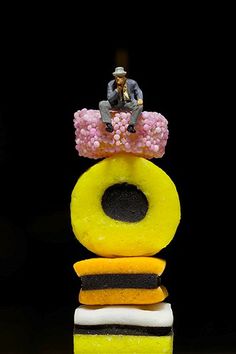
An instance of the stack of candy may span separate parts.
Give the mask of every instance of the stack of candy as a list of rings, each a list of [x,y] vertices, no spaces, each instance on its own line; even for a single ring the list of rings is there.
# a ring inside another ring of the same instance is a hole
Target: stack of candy
[[[154,157],[162,157],[168,136],[167,119],[155,112],[143,112],[139,118],[136,134],[131,134],[126,131],[128,113],[113,113],[112,118],[113,127],[117,124],[119,128],[110,133],[105,130],[98,111],[84,109],[75,113],[76,147],[80,156],[95,158],[104,157],[102,161],[95,164],[80,176],[72,192],[71,205],[71,221],[74,234],[82,245],[95,254],[94,258],[79,261],[74,264],[74,269],[81,281],[81,288],[79,294],[79,305],[74,314],[74,354],[90,353],[103,354],[145,354],[171,354],[173,350],[173,315],[170,303],[166,302],[168,291],[161,282],[161,276],[166,266],[166,261],[154,256],[168,245],[174,236],[180,220],[180,203],[174,183],[166,173],[149,160]]]

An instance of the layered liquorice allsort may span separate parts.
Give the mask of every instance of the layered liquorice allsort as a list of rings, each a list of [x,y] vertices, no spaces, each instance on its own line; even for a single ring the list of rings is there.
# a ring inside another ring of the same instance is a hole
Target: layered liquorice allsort
[[[75,271],[81,278],[81,288],[79,296],[79,301],[83,304],[91,305],[120,304],[133,304],[137,303],[142,304],[156,303],[164,300],[167,295],[167,290],[161,284],[161,280],[160,276],[165,268],[165,261],[161,259],[150,257],[126,257],[122,258],[95,258],[78,262],[74,266]]]
[[[170,304],[162,302],[162,303],[150,305],[134,305],[92,306],[81,305],[76,309],[74,319],[74,342],[75,354],[84,353],[91,353],[102,354],[107,353],[111,354],[124,353],[135,353],[139,354],[154,353],[161,353],[172,354],[173,350],[173,315]]]

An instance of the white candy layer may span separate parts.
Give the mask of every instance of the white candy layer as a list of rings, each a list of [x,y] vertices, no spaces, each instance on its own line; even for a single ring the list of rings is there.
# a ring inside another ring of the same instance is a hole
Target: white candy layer
[[[108,324],[125,325],[143,326],[154,327],[169,327],[173,325],[173,314],[170,303],[161,302],[161,303],[150,305],[145,305],[103,306],[88,306],[82,305],[78,307],[75,311],[74,318],[74,323],[78,325],[110,325]]]

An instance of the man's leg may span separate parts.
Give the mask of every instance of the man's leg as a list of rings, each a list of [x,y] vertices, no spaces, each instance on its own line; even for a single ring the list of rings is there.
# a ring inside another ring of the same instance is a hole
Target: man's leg
[[[133,107],[130,121],[130,124],[135,125],[139,116],[143,110],[143,105],[140,105],[136,104],[134,108]]]
[[[139,105],[135,102],[129,102],[124,105],[125,108],[130,110],[132,112],[131,115],[130,121],[127,130],[132,133],[135,133],[136,131],[134,127],[136,123],[139,116],[143,110],[143,105]]]
[[[110,105],[109,101],[99,101],[99,108],[101,116],[102,121],[106,124],[106,130],[109,132],[114,132],[112,131],[114,130],[111,122],[110,111],[111,107],[112,109],[111,103]]]

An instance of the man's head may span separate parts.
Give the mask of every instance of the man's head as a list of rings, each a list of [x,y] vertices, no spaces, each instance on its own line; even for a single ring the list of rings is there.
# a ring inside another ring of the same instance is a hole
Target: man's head
[[[126,80],[126,76],[127,72],[125,71],[123,67],[116,67],[114,73],[113,71],[113,75],[115,78],[117,85],[122,86],[123,86]]]

